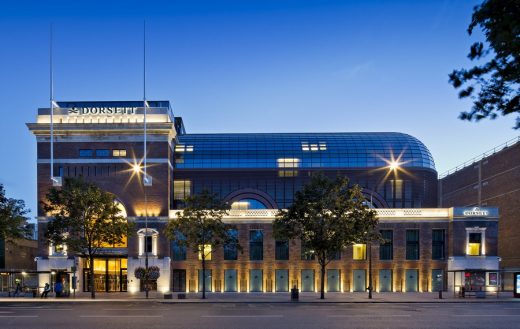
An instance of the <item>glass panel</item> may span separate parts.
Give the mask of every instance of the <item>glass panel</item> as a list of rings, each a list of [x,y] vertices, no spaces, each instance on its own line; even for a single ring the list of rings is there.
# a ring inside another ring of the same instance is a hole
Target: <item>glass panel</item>
[[[250,233],[250,240],[249,244],[250,250],[250,260],[263,260],[263,231],[259,230],[251,230]]]
[[[418,260],[420,255],[419,252],[419,230],[406,230],[406,259],[409,260]]]
[[[289,242],[287,241],[277,241],[279,240],[275,241],[275,260],[289,260]]]
[[[445,236],[445,231],[441,229],[436,229],[432,230],[432,259],[444,259],[445,255],[445,244],[444,240]]]
[[[238,231],[235,229],[231,229],[227,231],[230,238],[233,242],[224,245],[224,260],[237,260],[238,254],[237,246],[238,240]]]
[[[380,250],[379,248],[380,256],[379,254],[380,260],[392,260],[393,258],[393,231],[391,230],[381,230],[381,235],[384,240],[384,242],[380,243]]]

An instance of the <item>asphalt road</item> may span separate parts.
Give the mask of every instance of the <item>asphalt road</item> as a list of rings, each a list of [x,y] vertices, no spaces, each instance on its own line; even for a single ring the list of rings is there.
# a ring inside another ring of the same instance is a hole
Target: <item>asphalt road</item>
[[[125,328],[123,329],[142,328],[256,328],[260,329],[271,328],[297,329],[314,328],[477,328],[520,328],[520,303],[425,303],[419,304],[399,303],[359,304],[315,304],[223,303],[219,304],[207,303],[172,304],[127,302],[104,302],[100,303],[61,303],[57,304],[41,303],[0,303],[0,328],[26,329],[24,328],[80,329]]]

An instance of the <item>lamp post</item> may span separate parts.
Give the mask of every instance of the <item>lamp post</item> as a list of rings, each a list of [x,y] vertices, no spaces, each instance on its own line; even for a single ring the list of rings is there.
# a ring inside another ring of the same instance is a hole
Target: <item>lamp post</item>
[[[368,258],[369,265],[368,276],[368,298],[372,300],[373,294],[373,288],[372,265],[372,251],[371,246],[372,238],[370,235],[368,240],[367,238]],[[392,159],[391,161],[387,161],[389,165],[385,167],[388,168],[389,172],[383,179],[382,184],[385,180],[392,171],[395,173],[399,170],[402,163],[397,160]],[[373,190],[370,195],[371,199],[370,201],[373,208]],[[380,184],[375,184],[378,185]]]
[[[372,299],[372,294],[373,288],[372,283],[373,285],[372,274],[372,257],[371,242],[368,242],[367,246],[368,250],[369,271],[369,277],[368,294],[368,298],[371,299]]]

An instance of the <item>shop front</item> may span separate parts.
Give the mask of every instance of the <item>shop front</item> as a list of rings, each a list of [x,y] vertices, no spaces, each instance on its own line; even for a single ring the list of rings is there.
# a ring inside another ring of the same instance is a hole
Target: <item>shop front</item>
[[[124,258],[95,258],[93,262],[94,275],[93,276],[95,292],[127,292],[127,257]],[[83,279],[83,291],[86,292],[90,291],[90,285],[91,281],[90,272],[90,268],[87,260],[84,260]]]

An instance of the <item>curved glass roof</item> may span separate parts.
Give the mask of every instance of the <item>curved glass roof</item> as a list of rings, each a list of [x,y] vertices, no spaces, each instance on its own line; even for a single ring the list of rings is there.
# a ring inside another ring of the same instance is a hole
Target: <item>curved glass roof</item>
[[[417,167],[435,170],[435,165],[431,154],[424,144],[414,137],[403,133],[387,132],[357,132],[355,133],[267,133],[235,134],[193,134],[177,135],[178,142],[175,147],[175,164],[177,168],[281,168],[285,169],[298,168],[375,168],[388,166],[392,159],[396,160],[404,167]]]

